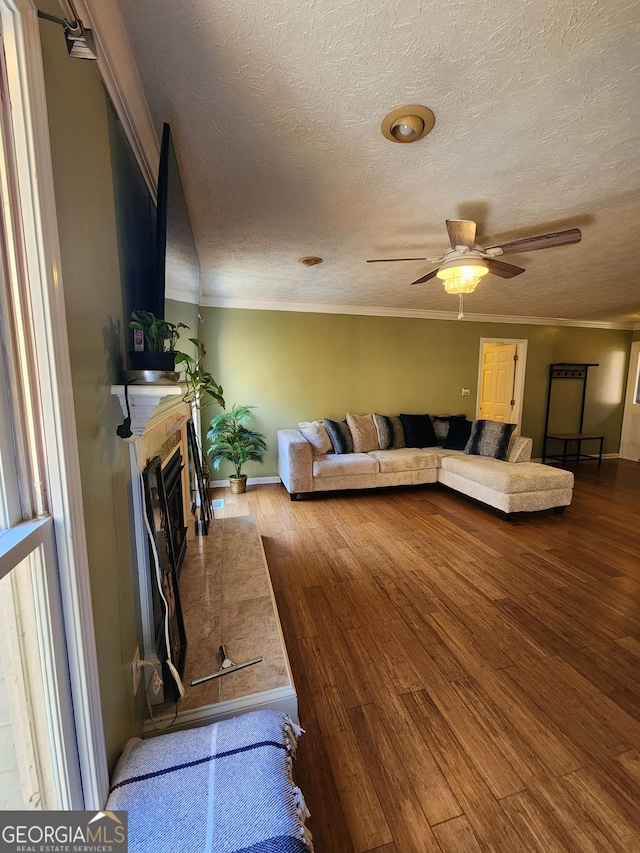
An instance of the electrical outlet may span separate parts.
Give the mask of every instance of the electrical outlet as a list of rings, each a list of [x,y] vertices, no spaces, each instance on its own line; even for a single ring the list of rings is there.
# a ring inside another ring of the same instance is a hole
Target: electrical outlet
[[[136,695],[139,687],[141,676],[142,668],[140,664],[140,658],[139,647],[136,648],[131,666],[132,667],[133,689],[134,696]]]
[[[163,680],[155,669],[153,671],[151,685],[154,695],[158,695],[163,685]]]
[[[467,397],[470,396],[470,388],[462,388],[462,395],[463,397]]]

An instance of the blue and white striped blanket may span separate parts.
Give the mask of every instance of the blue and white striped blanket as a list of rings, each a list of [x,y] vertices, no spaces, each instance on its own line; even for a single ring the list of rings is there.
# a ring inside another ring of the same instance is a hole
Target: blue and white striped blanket
[[[300,730],[287,715],[270,711],[257,711],[200,728],[166,734],[145,740],[131,739],[116,765],[106,809],[114,811],[127,810],[130,853],[309,853],[312,849],[311,836],[304,823],[308,813],[300,790],[292,784],[291,765]]]

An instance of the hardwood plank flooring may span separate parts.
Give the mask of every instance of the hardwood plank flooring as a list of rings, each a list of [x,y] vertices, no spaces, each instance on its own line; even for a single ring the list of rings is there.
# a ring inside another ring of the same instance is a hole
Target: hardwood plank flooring
[[[239,497],[218,489],[226,504],[215,516],[256,514],[263,540],[298,693],[301,725],[308,731],[301,740],[294,773],[307,801],[317,853],[473,853],[491,851],[502,853],[633,853],[640,848],[640,465],[622,460],[604,460],[600,468],[587,462],[577,466],[573,505],[560,517],[550,512],[520,516],[508,523],[488,508],[438,486],[320,495],[291,503],[282,485],[258,485]]]

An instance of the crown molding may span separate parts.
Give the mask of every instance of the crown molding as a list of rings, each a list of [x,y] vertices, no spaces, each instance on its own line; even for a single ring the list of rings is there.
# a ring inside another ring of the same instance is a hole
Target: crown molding
[[[157,134],[151,117],[124,21],[115,0],[75,0],[76,9],[84,25],[92,29],[98,53],[97,67],[103,83],[112,101],[152,198],[156,201],[156,178],[158,169],[160,148]],[[229,307],[242,309],[364,315],[449,320],[458,320],[456,312],[439,312],[315,303],[296,303],[273,301],[250,301],[201,297],[199,304],[205,307]],[[462,321],[611,329],[639,331],[640,321],[618,322],[573,320],[565,318],[547,318],[515,316],[467,314]],[[168,290],[167,297],[196,304],[197,298],[194,294]]]
[[[165,290],[165,298],[190,304],[199,305],[199,293],[195,291],[175,286],[167,282]]]
[[[156,201],[157,190],[156,185],[160,151],[159,141],[151,118],[126,28],[117,4],[114,0],[75,0],[76,10],[84,25],[92,30],[98,55],[97,65],[99,74],[113,104],[152,198]]]
[[[511,315],[487,315],[468,313],[459,321],[457,312],[429,311],[327,303],[308,303],[260,300],[244,300],[203,296],[200,299],[200,306],[205,307],[231,308],[247,310],[282,311],[305,313],[319,313],[444,320],[460,322],[475,322],[509,324],[555,326],[625,330],[634,330],[640,328],[640,324],[619,322],[576,320],[564,318],[546,318]]]

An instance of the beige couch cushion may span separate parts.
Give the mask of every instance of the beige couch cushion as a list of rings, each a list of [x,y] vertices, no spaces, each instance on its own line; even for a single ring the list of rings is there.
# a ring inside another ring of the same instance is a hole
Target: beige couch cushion
[[[445,456],[440,459],[441,468],[503,493],[510,494],[568,488],[573,487],[573,474],[569,471],[553,468],[539,463],[523,462],[515,464],[480,456]]]
[[[314,457],[313,464],[313,477],[332,477],[337,476],[379,473],[379,462],[369,454],[363,453],[351,453],[349,454],[331,454],[321,457]]]
[[[353,445],[354,453],[364,453],[379,449],[378,434],[372,414],[362,415],[354,415],[347,412],[346,419],[353,438]]]
[[[432,451],[415,448],[399,448],[401,449],[371,451],[368,455],[379,461],[379,470],[383,473],[394,473],[438,467],[438,457]]]

